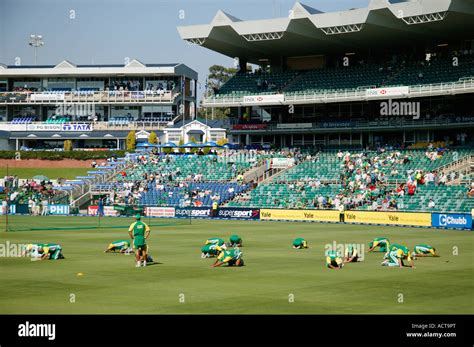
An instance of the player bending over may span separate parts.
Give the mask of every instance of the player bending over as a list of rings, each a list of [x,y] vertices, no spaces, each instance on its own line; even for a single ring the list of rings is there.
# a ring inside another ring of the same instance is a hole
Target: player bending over
[[[149,226],[145,223],[141,221],[141,217],[138,213],[135,217],[136,221],[130,225],[129,229],[129,233],[130,237],[133,241],[133,246],[135,250],[136,258],[136,267],[145,266],[147,265],[147,246],[146,241],[150,234],[150,230]]]
[[[226,250],[221,251],[218,256],[218,257],[212,267],[217,267],[221,266],[227,263],[229,267],[230,266],[243,266],[244,262],[242,258],[242,252],[237,248],[234,249]]]
[[[204,258],[208,258],[217,256],[224,248],[215,244],[205,244],[201,249],[201,257]]]
[[[387,266],[392,267],[396,266],[401,268],[405,266],[403,260],[407,260],[409,263],[411,268],[415,268],[414,265],[411,253],[406,246],[400,245],[392,245],[390,250],[386,253],[384,257],[384,261],[382,262],[382,266]]]
[[[240,236],[236,235],[231,235],[229,241],[230,241],[229,244],[231,247],[242,247],[242,240]]]
[[[431,255],[434,257],[438,257],[440,256],[436,253],[436,249],[433,247],[429,245],[423,244],[418,244],[420,245],[415,245],[413,254],[413,258],[415,259],[418,257],[426,257]]]
[[[380,252],[386,252],[388,251],[390,246],[390,242],[388,238],[384,237],[380,237],[382,238],[376,238],[372,241],[369,243],[369,247],[368,252],[369,252],[373,251],[376,247],[380,247]]]
[[[292,246],[294,249],[298,249],[309,248],[307,241],[303,238],[296,238],[293,242]]]
[[[104,252],[114,252],[118,251],[121,253],[128,253],[132,250],[130,246],[130,241],[126,240],[118,240],[111,243],[110,243],[108,247]]]
[[[343,260],[339,256],[336,251],[328,251],[326,254],[326,264],[328,268],[337,270],[338,269],[343,269],[341,268],[345,265],[344,264]]]
[[[219,238],[215,237],[217,238],[210,238],[206,240],[205,244],[215,244],[219,246],[225,246],[225,241],[223,239]]]
[[[344,259],[344,263],[357,262],[361,261],[360,260],[360,257],[357,249],[355,245],[348,245],[345,249]]]

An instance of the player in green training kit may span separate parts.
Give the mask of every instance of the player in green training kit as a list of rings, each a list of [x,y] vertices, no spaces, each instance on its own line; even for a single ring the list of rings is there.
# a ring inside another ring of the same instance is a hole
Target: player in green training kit
[[[228,250],[224,250],[220,252],[218,257],[216,261],[212,266],[213,267],[218,267],[222,265],[227,263],[229,267],[230,266],[243,266],[244,262],[242,258],[242,252],[237,248],[233,248],[235,249]]]
[[[394,267],[394,266],[402,268],[404,265],[403,260],[407,260],[410,264],[410,268],[415,268],[413,262],[411,254],[407,247],[402,245],[395,244],[390,246],[390,250],[386,253],[384,257],[384,261],[382,262],[382,266]]]
[[[138,213],[135,217],[136,221],[130,225],[129,229],[129,233],[130,237],[133,241],[133,246],[136,252],[136,267],[145,266],[147,265],[147,247],[146,240],[149,236],[150,232],[149,226],[145,223],[141,221],[141,217]]]
[[[348,245],[345,249],[344,259],[344,263],[355,262],[359,262],[360,260],[360,256],[358,251],[356,245],[352,244],[350,245]]]
[[[296,238],[293,242],[292,246],[294,249],[298,249],[309,248],[307,241],[303,238]]]
[[[221,250],[222,252],[223,248],[222,247],[217,245],[218,244],[212,244],[211,243],[204,245],[201,249],[201,257],[203,258],[207,258],[214,257],[218,255]]]
[[[369,244],[369,248],[368,252],[369,252],[373,251],[376,247],[380,247],[380,252],[386,252],[388,251],[390,246],[390,242],[388,238],[384,237],[380,237],[382,238],[376,238],[372,241]]]
[[[242,247],[242,240],[240,236],[236,235],[232,235],[231,237],[230,235],[229,245],[232,247]]]
[[[415,245],[414,249],[413,256],[414,259],[418,257],[424,257],[432,255],[434,257],[438,257],[440,256],[436,253],[436,249],[433,247],[429,245],[423,244],[418,244],[420,245]]]
[[[131,248],[130,247],[130,241],[126,240],[118,240],[111,243],[110,243],[108,247],[104,252],[114,252],[118,251],[121,253],[125,253],[130,252]]]
[[[42,260],[48,259],[53,260],[64,259],[62,252],[62,247],[58,244],[28,244],[26,250],[23,254],[26,255],[26,254],[30,255],[33,259]]]
[[[225,248],[225,241],[223,239],[219,238],[215,237],[217,238],[211,238],[207,239],[205,244],[215,244],[222,247],[223,245]]]
[[[339,256],[336,251],[328,251],[326,254],[326,266],[331,269],[343,269],[341,268],[345,265],[344,264],[343,260]]]

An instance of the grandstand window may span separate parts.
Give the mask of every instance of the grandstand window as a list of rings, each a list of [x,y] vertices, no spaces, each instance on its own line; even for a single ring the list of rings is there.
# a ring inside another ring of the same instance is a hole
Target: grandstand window
[[[168,142],[178,143],[180,141],[181,137],[180,135],[168,135]]]
[[[7,119],[7,111],[6,107],[0,107],[0,121],[6,121]]]

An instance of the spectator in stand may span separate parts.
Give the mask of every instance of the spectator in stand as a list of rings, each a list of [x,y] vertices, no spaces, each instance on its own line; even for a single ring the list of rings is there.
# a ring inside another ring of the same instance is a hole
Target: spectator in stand
[[[429,199],[428,208],[430,209],[434,209],[435,205],[435,203],[432,198]]]
[[[408,194],[409,196],[413,196],[415,194],[416,188],[416,184],[413,182],[409,182],[407,185],[408,190]]]

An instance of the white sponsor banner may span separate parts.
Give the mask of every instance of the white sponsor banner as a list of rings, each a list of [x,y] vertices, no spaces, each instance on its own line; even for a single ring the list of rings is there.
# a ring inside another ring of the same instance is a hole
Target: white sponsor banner
[[[276,125],[278,129],[303,129],[312,128],[312,123],[280,123]]]
[[[77,132],[92,131],[93,129],[93,127],[91,123],[65,123],[61,125],[63,126],[62,127],[61,131],[70,132]]]
[[[145,215],[151,217],[167,217],[174,218],[175,216],[175,208],[173,207],[146,207],[145,210]]]
[[[409,87],[405,86],[407,87],[392,87],[382,88],[366,89],[366,97],[370,98],[371,97],[398,97],[405,96],[409,94]]]
[[[275,158],[271,159],[271,168],[276,169],[285,169],[294,166],[295,161],[294,158]]]
[[[119,214],[119,212],[115,210],[113,206],[104,206],[103,208],[104,216],[118,216]]]
[[[284,102],[284,95],[282,94],[276,94],[274,95],[262,95],[248,96],[244,96],[243,101],[244,104],[273,104],[277,103]]]
[[[26,130],[29,131],[62,131],[62,125],[60,124],[30,124],[26,126]]]
[[[71,132],[86,132],[93,131],[93,126],[89,123],[71,123],[55,124],[38,123],[34,124],[30,124],[26,125],[26,131],[50,131]]]
[[[62,101],[65,99],[65,95],[63,93],[53,94],[44,93],[36,94],[32,93],[29,97],[31,101]]]

